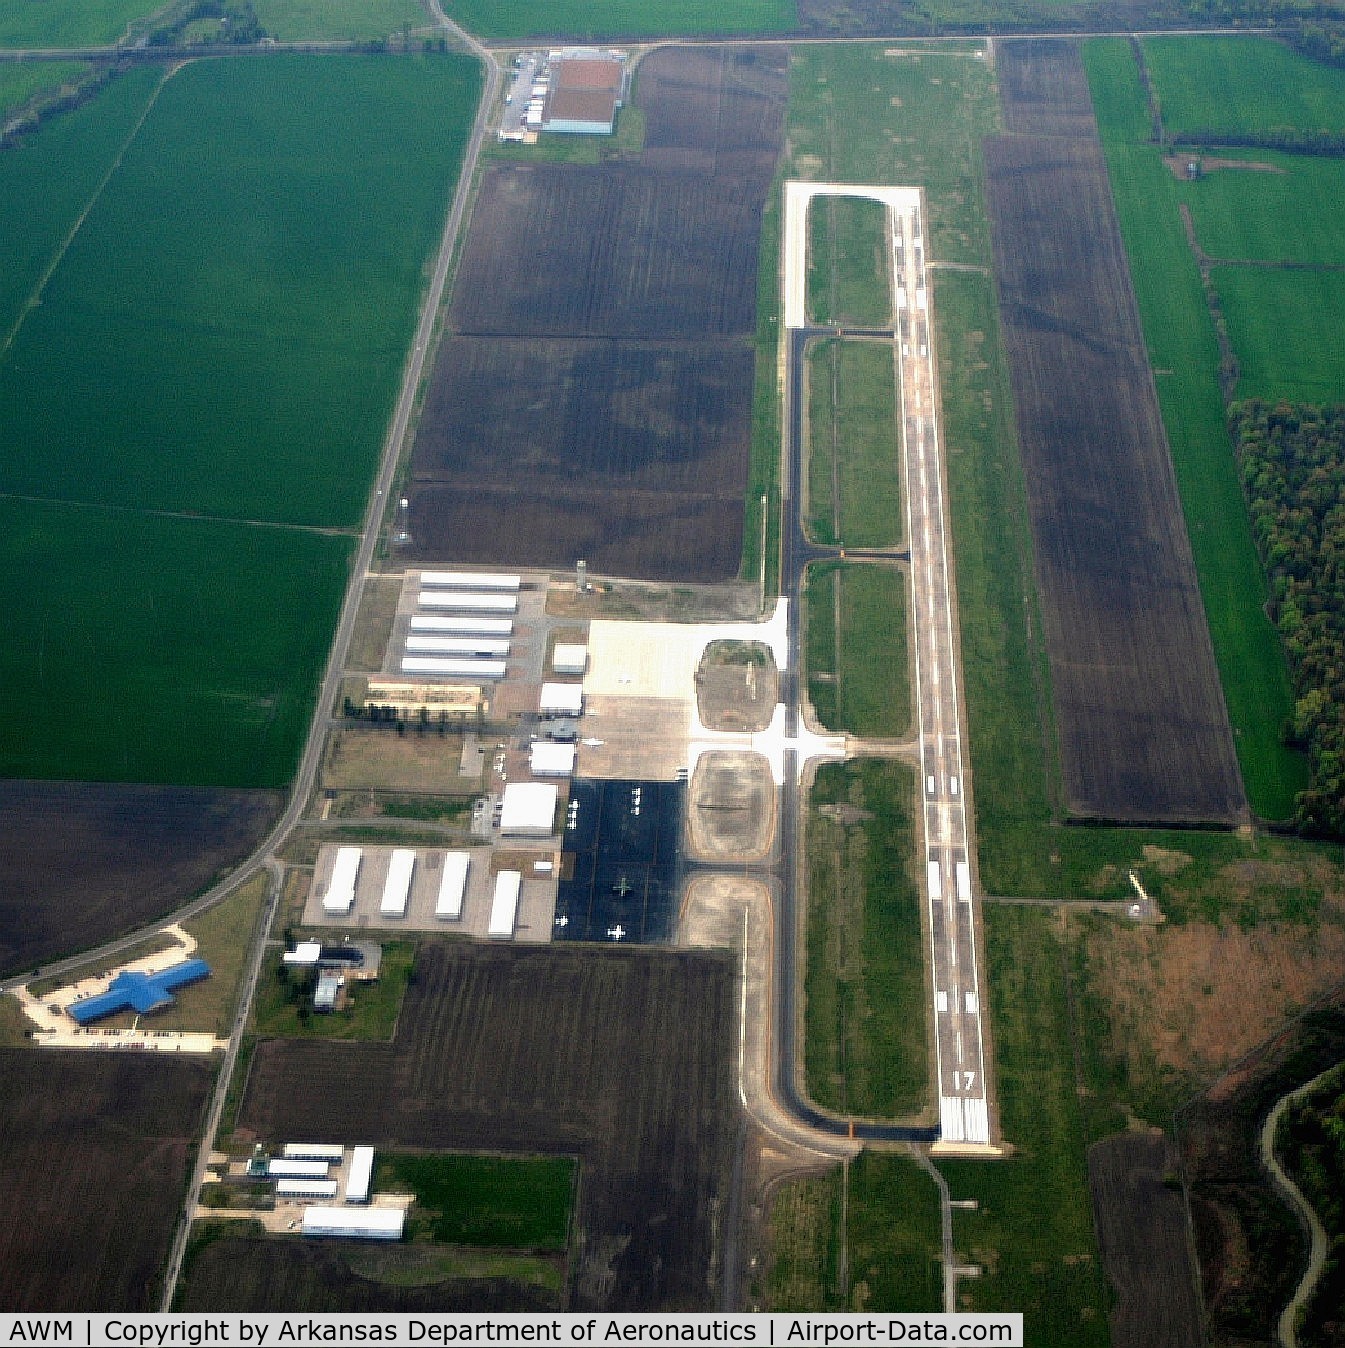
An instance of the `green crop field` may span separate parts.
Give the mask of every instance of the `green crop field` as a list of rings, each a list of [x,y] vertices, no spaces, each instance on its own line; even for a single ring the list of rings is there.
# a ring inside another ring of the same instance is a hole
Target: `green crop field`
[[[1143,40],[1145,57],[1161,106],[1165,128],[1179,142],[1183,133],[1211,130],[1235,134],[1262,134],[1281,130],[1316,131],[1345,129],[1345,71],[1315,62],[1268,38],[1232,37],[1154,37]]]
[[[230,786],[281,786],[287,783],[311,713],[312,703],[343,593],[352,543],[345,537],[87,507],[0,498],[0,596],[7,634],[0,646],[0,681],[22,699],[23,715],[6,718],[0,732],[0,776],[48,777]]]
[[[820,722],[829,729],[878,738],[898,738],[910,732],[911,710],[907,651],[905,577],[893,567],[871,564],[821,563],[808,569],[805,590],[809,695]]]
[[[809,528],[816,539],[849,547],[879,547],[896,545],[904,535],[897,400],[897,379],[891,342],[826,341],[811,348],[808,363],[809,411]]]
[[[1228,260],[1286,261],[1313,266],[1345,266],[1345,218],[1339,206],[1345,199],[1345,161],[1259,150],[1219,151],[1219,156],[1270,166],[1269,170],[1218,169],[1193,182],[1178,184],[1178,195],[1190,211],[1199,245],[1211,259]]]
[[[145,65],[117,78],[86,104],[49,122],[0,154],[0,246],[5,264],[0,267],[0,349],[6,346],[24,308],[84,209],[88,206],[139,121],[162,78],[162,71]]]
[[[253,5],[259,21],[268,35],[279,41],[329,41],[374,39],[401,33],[405,24],[413,31],[430,25],[426,11],[416,0],[254,0]]]
[[[142,70],[117,80],[93,104],[45,125],[16,156],[0,158],[0,217],[18,223],[26,191],[34,226],[17,231],[25,282],[0,295],[21,321],[0,362],[1,487],[8,524],[0,544],[0,581],[11,635],[0,655],[8,686],[23,686],[29,711],[0,734],[0,773],[21,776],[278,786],[287,782],[303,737],[346,577],[346,568],[412,329],[425,265],[444,215],[480,83],[475,62],[459,58],[279,57],[195,62],[166,81],[141,128],[133,130],[159,75]],[[39,304],[22,307],[49,268]],[[251,527],[254,521],[295,523],[305,528]]]
[[[1315,403],[1335,403],[1345,398],[1345,272],[1220,267],[1213,273],[1239,364],[1237,392],[1239,398],[1284,399]]]
[[[861,198],[829,197],[815,201],[810,209],[807,290],[809,316],[813,321],[876,327],[892,324],[891,287],[886,209],[881,203]]]
[[[0,370],[0,416],[11,451],[0,468],[0,489],[21,494],[329,526],[353,526],[360,516],[414,321],[425,259],[435,242],[478,91],[478,68],[465,58],[445,56],[407,60],[285,56],[261,61],[220,60],[193,63],[163,85],[158,101],[22,326]]]
[[[40,0],[0,0],[0,48],[47,48],[113,44],[121,39],[131,25],[166,8],[165,0]]]
[[[497,0],[454,0],[443,5],[446,14],[474,35],[491,40],[508,41],[533,37],[552,37],[586,41],[608,38],[661,37],[789,33],[797,23],[795,0],[740,0],[729,8],[707,0],[609,0],[599,8],[583,0],[532,0],[506,5]]]
[[[1278,638],[1263,609],[1267,593],[1228,436],[1219,381],[1219,351],[1196,263],[1187,242],[1179,209],[1184,193],[1205,183],[1179,184],[1147,140],[1148,124],[1138,71],[1128,45],[1119,39],[1087,42],[1084,53],[1119,219],[1126,248],[1214,646],[1245,783],[1254,810],[1264,818],[1283,819],[1291,815],[1294,795],[1306,785],[1306,761],[1280,744],[1280,733],[1293,704],[1288,675]]]
[[[567,1157],[495,1157],[455,1154],[416,1155],[392,1152],[380,1154],[376,1188],[413,1193],[417,1198],[412,1219],[413,1237],[419,1230],[436,1242],[543,1251],[563,1251],[567,1244],[577,1165]]]
[[[914,879],[916,786],[912,768],[890,760],[860,759],[819,769],[809,816],[807,847],[809,868],[805,1018],[805,1065],[808,1093],[819,1105],[844,1115],[890,1119],[913,1113],[926,1103],[929,1087],[925,971],[920,893]],[[825,806],[849,806],[859,818],[843,820]]]

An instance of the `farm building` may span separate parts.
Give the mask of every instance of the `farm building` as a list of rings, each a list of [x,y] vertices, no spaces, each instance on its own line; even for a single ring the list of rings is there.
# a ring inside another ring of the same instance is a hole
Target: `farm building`
[[[328,1236],[361,1239],[399,1240],[404,1232],[405,1212],[402,1208],[313,1206],[304,1211],[302,1231],[305,1236]]]
[[[319,1160],[337,1164],[344,1158],[344,1148],[339,1144],[323,1144],[298,1142],[284,1144],[282,1155],[284,1159],[296,1159]]]
[[[404,673],[411,673],[461,678],[465,677],[484,680],[503,679],[506,671],[506,661],[499,659],[477,659],[458,657],[417,656],[406,655],[401,662],[401,668]]]
[[[414,849],[398,848],[392,851],[380,906],[380,915],[384,917],[405,917],[412,879],[414,874],[416,855]]]
[[[501,637],[510,637],[514,625],[512,619],[468,616],[449,616],[434,614],[413,614],[410,619],[410,630],[417,634],[474,635]]]
[[[406,638],[406,648],[408,652],[454,655],[481,658],[495,658],[507,656],[511,644],[507,637],[473,636],[443,636],[412,633]]]
[[[339,1186],[336,1180],[283,1179],[276,1184],[276,1196],[282,1198],[292,1198],[315,1199],[321,1198],[332,1199],[336,1197]]]
[[[362,857],[362,849],[357,847],[341,847],[337,851],[334,867],[327,891],[322,902],[324,912],[332,914],[348,914],[353,906],[355,897],[355,886]]]
[[[495,888],[487,933],[490,938],[503,939],[512,938],[516,921],[521,888],[522,875],[519,871],[508,870],[497,873]]]
[[[352,1159],[346,1182],[345,1201],[352,1204],[368,1204],[373,1173],[374,1147],[365,1145],[359,1145],[353,1148]]]
[[[470,853],[465,851],[448,851],[444,857],[444,867],[435,912],[437,918],[456,920],[461,918],[470,864]]]
[[[544,716],[560,715],[577,717],[581,714],[583,703],[583,689],[581,684],[542,683],[540,692],[539,711]]]
[[[282,1158],[270,1158],[267,1164],[267,1177],[273,1178],[315,1180],[328,1178],[330,1162],[322,1159]]]
[[[115,977],[104,992],[71,1004],[68,1008],[69,1014],[81,1026],[128,1009],[142,1015],[173,1003],[172,991],[200,980],[210,975],[209,966],[201,959],[191,959],[154,974],[125,971]]]
[[[495,590],[517,594],[521,586],[521,578],[518,574],[435,571],[424,571],[420,573],[421,586],[429,588],[443,588],[463,590],[490,591]]]
[[[503,792],[499,826],[502,834],[511,836],[548,837],[552,835],[559,792],[557,785],[541,783],[509,783]]]
[[[611,52],[585,51],[561,54],[551,60],[551,80],[541,109],[540,130],[564,134],[613,134],[617,109],[621,106],[625,88],[625,66],[621,56]]]
[[[478,613],[513,614],[518,610],[518,595],[501,591],[491,592],[482,592],[451,590],[432,590],[422,589],[418,597],[418,607],[424,609],[444,609]]]
[[[572,675],[583,675],[587,667],[587,648],[584,644],[556,643],[552,655],[552,668],[557,674]]]

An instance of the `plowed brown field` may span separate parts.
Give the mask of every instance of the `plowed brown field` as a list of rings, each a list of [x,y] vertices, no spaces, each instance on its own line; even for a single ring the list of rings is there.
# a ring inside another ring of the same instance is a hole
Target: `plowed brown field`
[[[714,50],[662,48],[646,56],[639,69],[637,101],[645,116],[646,146],[639,156],[589,167],[498,163],[486,172],[463,253],[449,317],[450,334],[439,354],[412,458],[411,555],[484,564],[567,566],[584,556],[596,572],[649,579],[709,582],[731,578],[738,570],[750,434],[758,247],[763,207],[782,139],[787,64],[781,48]]]
[[[137,1054],[0,1049],[0,1268],[0,1310],[152,1311],[186,1185],[194,1142],[215,1068],[209,1061]]]
[[[1233,821],[1246,807],[1195,570],[1076,43],[1006,42],[999,48],[998,65],[1006,124],[1014,133],[986,141],[987,183],[996,268],[1028,494],[1068,805],[1075,816],[1128,821]]]
[[[277,793],[123,785],[0,781],[0,975],[31,968],[50,958],[109,940],[168,911],[201,890],[250,852],[276,817],[281,803]]]
[[[241,1112],[240,1126],[269,1141],[320,1135],[439,1150],[557,1152],[581,1157],[570,1307],[618,1310],[710,1309],[715,1305],[732,1171],[736,1110],[730,1068],[736,1001],[732,958],[668,952],[430,944],[421,948],[392,1044],[268,1040],[257,1049]]]

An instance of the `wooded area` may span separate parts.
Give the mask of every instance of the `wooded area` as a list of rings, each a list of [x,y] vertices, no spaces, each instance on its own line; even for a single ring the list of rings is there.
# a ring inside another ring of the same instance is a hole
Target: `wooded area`
[[[1294,683],[1295,709],[1285,737],[1309,753],[1311,776],[1309,787],[1296,798],[1296,823],[1303,833],[1314,836],[1345,837],[1345,406],[1320,407],[1250,401],[1232,407],[1231,425],[1256,540],[1271,588],[1269,610],[1285,644]]]

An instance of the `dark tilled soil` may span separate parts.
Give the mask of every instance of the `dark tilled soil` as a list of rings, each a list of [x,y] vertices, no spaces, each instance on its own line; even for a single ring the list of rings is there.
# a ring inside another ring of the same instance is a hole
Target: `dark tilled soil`
[[[1128,270],[1075,43],[1006,42],[997,59],[1006,123],[1020,132],[986,141],[987,186],[996,266],[1030,511],[1069,810],[1075,816],[1134,822],[1234,821],[1245,811],[1245,801],[1169,453],[1143,343]]]
[[[0,1270],[0,1311],[144,1311],[156,1309],[161,1277],[184,1192],[215,1064],[202,1059],[0,1048]]]
[[[1175,1146],[1161,1133],[1127,1132],[1101,1141],[1088,1150],[1088,1164],[1095,1222],[1104,1266],[1117,1298],[1110,1317],[1113,1348],[1188,1348],[1201,1342],[1202,1314],[1191,1257],[1183,1192],[1175,1179],[1178,1164]]]
[[[582,556],[599,572],[647,580],[722,582],[738,573],[751,427],[759,236],[765,199],[782,141],[788,65],[783,47],[733,49],[659,48],[639,68],[635,99],[645,116],[646,144],[640,155],[595,166],[497,165],[487,171],[470,227],[450,313],[450,334],[438,358],[412,460],[410,557],[469,563],[567,567]]]
[[[164,914],[206,887],[250,852],[277,816],[282,803],[278,793],[129,785],[0,781],[0,975],[31,968],[58,956],[91,947]]]
[[[732,958],[681,953],[451,944],[422,946],[392,1044],[270,1040],[256,1050],[239,1124],[260,1138],[277,1140],[314,1135],[359,1138],[381,1146],[564,1153],[581,1157],[574,1258],[567,1301],[572,1309],[642,1310],[711,1309],[716,1305],[737,1124],[729,1046],[733,1043],[735,967]]]

